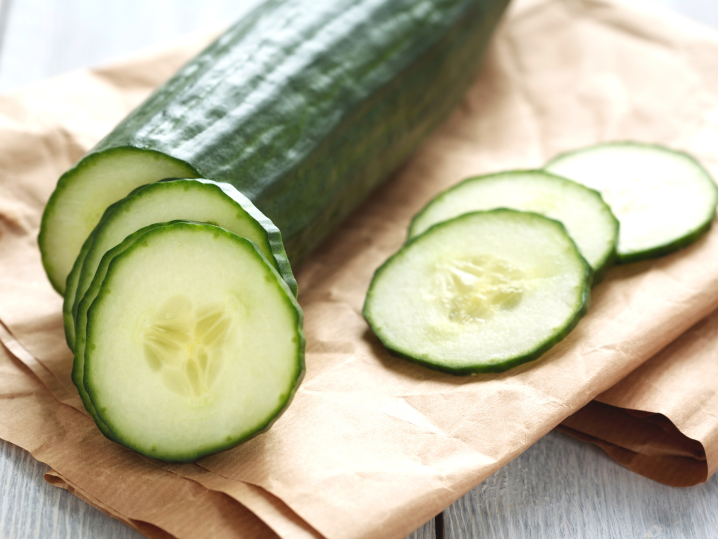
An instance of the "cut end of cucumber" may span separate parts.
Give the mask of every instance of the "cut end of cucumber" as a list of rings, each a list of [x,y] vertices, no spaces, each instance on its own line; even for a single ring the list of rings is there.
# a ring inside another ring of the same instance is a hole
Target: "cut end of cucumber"
[[[662,256],[693,243],[709,228],[713,220],[718,202],[718,189],[706,170],[691,155],[656,145],[631,142],[615,142],[601,144],[560,155],[548,163],[546,170],[574,180],[600,192],[620,222],[620,229],[617,252],[619,264]]]
[[[84,242],[97,224],[106,208],[139,186],[172,177],[198,177],[197,172],[185,163],[155,151],[126,147],[120,147],[88,155],[62,176],[45,209],[38,239],[44,267],[52,285],[59,293],[64,294],[67,277]]]
[[[212,225],[185,222],[163,225],[139,236],[137,240],[109,262],[108,272],[88,313],[83,384],[101,421],[107,426],[114,440],[150,457],[172,461],[190,461],[236,445],[267,429],[288,405],[304,372],[302,313],[286,283],[252,242]]]
[[[504,209],[469,213],[435,225],[409,242],[377,271],[370,287],[364,308],[364,315],[379,339],[393,353],[433,368],[454,374],[503,371],[536,358],[566,336],[587,310],[590,291],[591,270],[560,223],[535,214]]]

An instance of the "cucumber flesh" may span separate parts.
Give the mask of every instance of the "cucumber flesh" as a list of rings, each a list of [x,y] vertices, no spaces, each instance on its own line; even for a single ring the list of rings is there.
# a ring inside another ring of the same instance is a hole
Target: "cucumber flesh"
[[[432,368],[456,374],[503,371],[537,358],[568,334],[588,309],[591,270],[560,223],[536,214],[503,209],[470,213],[435,225],[409,242],[377,270],[369,289],[364,308],[364,315],[378,338],[393,353]]]
[[[537,213],[561,222],[565,227],[594,272],[594,285],[598,283],[615,260],[617,239],[619,230],[618,222],[599,193],[582,185],[540,170],[510,171],[467,179],[437,196],[413,219],[409,231],[409,239],[419,235],[436,223],[470,212],[498,208],[506,208]]]
[[[547,164],[545,170],[574,180],[600,192],[620,222],[620,230],[617,250],[619,263],[627,263],[664,255],[693,243],[709,228],[713,220],[718,202],[718,189],[708,173],[696,160],[687,154],[655,145],[621,142],[601,144],[560,155]]]
[[[95,422],[100,430],[106,437],[113,439],[112,435],[97,414],[84,385],[84,367],[86,336],[87,312],[97,296],[110,264],[115,257],[123,252],[147,232],[156,228],[166,226],[173,223],[156,223],[143,228],[131,234],[119,244],[106,253],[98,267],[93,280],[78,308],[77,322],[72,324],[73,331],[77,330],[77,335],[74,344],[74,357],[72,373],[72,380],[78,391],[84,406]]]
[[[106,208],[139,186],[166,178],[178,177],[193,178],[199,176],[193,169],[179,160],[155,151],[118,146],[103,156],[88,156],[62,176],[45,209],[38,240],[42,256],[42,262],[52,285],[60,294],[64,294],[67,277],[84,242],[97,224]]]
[[[288,285],[252,242],[213,225],[182,222],[151,229],[113,259],[87,316],[84,386],[97,413],[114,440],[152,458],[173,461],[189,461],[237,445],[269,427],[289,403],[304,373],[302,312]]]
[[[133,232],[153,223],[164,222],[181,219],[216,224],[236,234],[255,242],[283,277],[296,296],[297,286],[283,246],[279,230],[240,193],[233,186],[200,179],[177,179],[143,186],[124,199],[113,205],[103,217],[93,233],[90,247],[84,251],[84,260],[79,258],[67,280],[68,284],[63,311],[73,312],[70,320],[74,325],[77,315],[77,308],[92,280],[103,255]],[[73,329],[66,326],[68,342]],[[74,278],[74,272],[79,272],[79,278]],[[78,288],[73,291],[74,282]]]

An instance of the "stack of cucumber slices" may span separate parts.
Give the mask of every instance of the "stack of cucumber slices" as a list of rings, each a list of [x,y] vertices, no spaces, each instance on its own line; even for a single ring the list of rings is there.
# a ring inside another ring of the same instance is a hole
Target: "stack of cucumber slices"
[[[289,404],[304,373],[303,314],[295,298],[297,287],[277,228],[232,186],[202,179],[174,179],[142,186],[108,208],[83,246],[68,277],[63,307],[67,341],[75,353],[72,377],[85,406],[102,432],[109,438],[150,457],[173,461],[189,461],[233,446],[268,428]]]
[[[376,271],[365,300],[364,315],[377,337],[392,353],[435,369],[455,374],[500,372],[538,358],[568,334],[587,311],[591,287],[598,283],[614,263],[626,263],[662,256],[695,242],[711,226],[718,202],[718,189],[704,168],[688,154],[653,145],[634,143],[605,143],[557,156],[543,170],[511,171],[469,179],[438,195],[415,217],[410,226],[407,243]]]

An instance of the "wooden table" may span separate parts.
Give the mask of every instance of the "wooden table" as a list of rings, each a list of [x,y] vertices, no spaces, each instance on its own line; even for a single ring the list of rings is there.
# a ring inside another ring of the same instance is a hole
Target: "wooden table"
[[[554,431],[447,509],[444,513],[412,534],[411,539],[456,538],[548,539],[584,537],[590,539],[674,538],[678,539],[718,537],[718,476],[704,484],[684,490],[666,487],[625,470],[596,448]],[[0,92],[69,70],[104,63],[196,30],[210,29],[238,18],[259,0],[124,0],[115,3],[96,0],[0,0]],[[140,538],[139,534],[62,490],[50,486],[42,478],[48,468],[14,445],[0,440],[0,538]],[[718,3],[714,0],[650,0],[657,3],[718,28]]]

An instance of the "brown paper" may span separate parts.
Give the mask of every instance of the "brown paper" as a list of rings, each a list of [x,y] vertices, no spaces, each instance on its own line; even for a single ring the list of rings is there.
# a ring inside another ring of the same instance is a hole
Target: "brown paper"
[[[597,397],[594,401],[562,423],[562,430],[597,444],[625,466],[652,479],[674,486],[690,486],[707,480],[718,468],[718,376],[718,312],[714,312],[685,333],[654,357],[611,388]]]
[[[408,221],[434,194],[468,176],[504,169],[537,167],[559,151],[602,140],[629,139],[660,142],[692,152],[718,177],[718,104],[718,37],[696,26],[646,13],[606,0],[529,0],[517,3],[494,40],[482,74],[453,115],[397,175],[381,188],[297,271],[307,335],[307,376],[290,408],[270,431],[239,447],[186,466],[153,462],[105,440],[81,411],[69,380],[71,356],[63,341],[60,298],[51,290],[41,268],[35,240],[41,212],[59,174],[195,50],[202,39],[154,56],[102,70],[75,72],[0,98],[0,320],[4,325],[0,338],[12,355],[4,368],[12,375],[1,380],[0,436],[20,445],[54,468],[54,480],[136,528],[139,523],[179,537],[196,537],[202,525],[221,534],[352,538],[400,537],[415,529],[650,358],[718,306],[718,227],[688,249],[662,259],[616,268],[593,293],[591,311],[568,338],[539,360],[506,373],[459,378],[431,371],[390,356],[372,335],[360,313],[372,272],[404,242]]]

